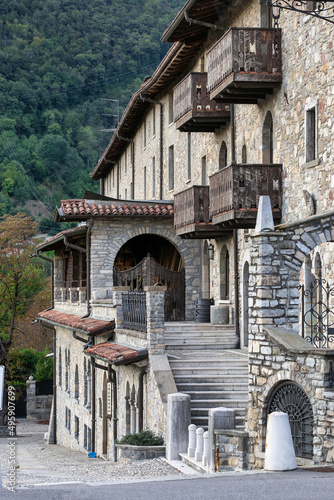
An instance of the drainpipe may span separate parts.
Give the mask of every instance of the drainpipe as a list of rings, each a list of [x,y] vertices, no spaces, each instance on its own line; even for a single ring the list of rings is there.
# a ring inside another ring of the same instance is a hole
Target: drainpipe
[[[237,342],[237,348],[241,347],[240,346],[240,334],[239,311],[239,288],[238,265],[238,236],[237,229],[233,229],[233,237],[234,259],[234,279],[235,301],[235,323]],[[236,157],[235,134],[235,111],[234,104],[230,104],[230,123],[231,145],[231,163],[234,164],[236,163]]]
[[[57,329],[53,328],[53,352],[54,350],[53,357],[53,444],[57,444],[57,411],[56,413],[57,407],[57,400],[56,369],[57,368],[56,363],[57,359],[56,350],[56,330]]]
[[[96,373],[95,360],[92,356],[91,358],[92,376],[92,389],[91,404],[92,422],[91,427],[92,425],[92,452],[95,452],[96,446],[95,447],[96,425]],[[94,341],[93,344],[94,346]]]
[[[118,161],[117,163],[117,168],[116,173],[117,171],[116,179],[117,187],[116,194],[116,198],[119,199],[119,172],[120,166]]]
[[[145,97],[141,94],[139,95],[140,99],[144,102],[148,102],[152,104],[159,104],[160,106],[160,170],[159,177],[160,181],[159,186],[159,199],[162,200],[163,198],[163,105],[161,102],[153,100],[149,98]]]
[[[135,185],[135,151],[134,142],[132,142],[131,147],[131,153],[132,159],[131,157],[132,167],[132,179],[131,194],[131,198],[134,199]]]
[[[116,372],[113,368],[112,370],[110,363],[108,366],[108,379],[111,380],[112,384],[112,409],[113,431],[113,458],[114,462],[117,462],[117,450],[115,444],[116,444],[117,436],[117,393],[116,376]]]
[[[36,257],[37,257],[43,260],[47,261],[51,263],[51,305],[50,309],[53,309],[54,307],[54,260],[50,258],[43,256],[39,254],[40,250],[35,250],[35,254],[34,254],[30,256],[31,258]]]
[[[139,419],[139,428],[138,430],[139,432],[143,430],[143,394],[144,386],[143,382],[144,376],[146,373],[146,367],[144,367],[139,374],[139,389],[138,393]]]

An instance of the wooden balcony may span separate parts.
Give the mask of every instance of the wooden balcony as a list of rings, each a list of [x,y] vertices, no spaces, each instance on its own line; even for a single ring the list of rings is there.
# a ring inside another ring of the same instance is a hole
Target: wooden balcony
[[[259,99],[264,99],[269,94],[273,94],[275,88],[280,86],[282,79],[282,66],[280,49],[275,55],[274,42],[276,30],[268,28],[231,28],[210,50],[207,54],[208,62],[208,89],[210,98],[222,103],[236,103],[257,104]],[[281,46],[279,33],[279,47]]]
[[[207,91],[207,73],[203,73],[193,72],[188,75],[174,88],[173,95],[173,99],[174,119],[176,123],[176,128],[183,132],[214,132],[214,130],[226,124],[230,117],[229,106],[211,101]]]
[[[280,223],[281,218],[282,196],[282,165],[278,164],[234,164],[225,168],[210,176],[210,216],[212,219],[212,224],[217,224],[224,228],[254,228],[256,223],[258,202],[261,195],[269,195],[271,200],[273,212],[274,224]]]
[[[176,230],[176,234],[186,238],[213,238],[222,234],[222,230],[216,226],[212,225],[209,216],[209,186],[193,186],[173,196],[174,198],[174,226]]]

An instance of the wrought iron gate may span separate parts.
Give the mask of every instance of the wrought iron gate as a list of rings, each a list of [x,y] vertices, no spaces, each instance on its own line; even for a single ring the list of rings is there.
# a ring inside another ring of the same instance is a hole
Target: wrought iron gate
[[[321,279],[317,279],[311,284],[309,289],[305,289],[305,285],[299,285],[302,292],[302,336],[316,347],[322,348],[334,346],[334,287],[330,287],[326,280]]]
[[[278,385],[272,394],[268,403],[268,414],[275,411],[281,411],[288,414],[292,437],[296,456],[307,458],[313,458],[313,412],[311,404],[305,392],[299,385],[292,381],[284,381]]]
[[[160,284],[167,287],[165,295],[165,321],[183,321],[185,316],[185,275],[184,268],[181,272],[172,271],[163,267],[152,257],[149,255],[134,267],[130,269],[122,271],[114,270],[114,286],[129,286],[131,291],[142,291],[144,286],[152,286]]]

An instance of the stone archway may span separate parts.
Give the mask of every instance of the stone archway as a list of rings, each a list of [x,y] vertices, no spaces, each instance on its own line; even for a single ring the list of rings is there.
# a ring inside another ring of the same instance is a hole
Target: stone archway
[[[312,406],[310,401],[307,395],[300,385],[291,380],[283,380],[273,388],[269,396],[267,406],[267,414],[277,411],[281,411],[288,414],[294,448],[297,457],[308,458],[313,458],[313,426],[314,422]]]

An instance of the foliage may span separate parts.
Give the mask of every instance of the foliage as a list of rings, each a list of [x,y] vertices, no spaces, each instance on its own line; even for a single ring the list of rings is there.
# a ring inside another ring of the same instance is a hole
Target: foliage
[[[36,223],[29,217],[19,212],[16,216],[6,215],[0,223],[0,344],[0,365],[6,360],[13,338],[14,333],[18,331],[18,327],[17,322],[27,311],[32,303],[36,294],[41,291],[46,284],[46,277],[42,267],[30,258],[30,254],[33,245],[32,238],[36,232],[38,227]]]
[[[118,120],[115,99],[119,100],[121,113],[132,94],[159,63],[169,46],[160,42],[161,34],[185,0],[83,0],[79,3],[75,0],[13,0],[0,6],[0,216],[18,211],[18,205],[22,206],[28,199],[39,199],[48,207],[50,214],[60,199],[83,196],[85,189],[95,190],[89,175],[110,139],[110,135],[100,130],[114,128]]]
[[[38,381],[52,379],[53,373],[53,362],[52,358],[45,359],[46,354],[48,354],[47,350],[40,352],[31,348],[24,349],[13,349],[9,352],[8,361],[8,367],[6,377],[7,379],[12,385],[25,387],[26,382],[31,375]]]
[[[145,431],[141,431],[138,433],[128,434],[123,436],[118,442],[120,444],[126,444],[138,446],[161,446],[165,443],[162,437],[155,434],[149,430]]]

